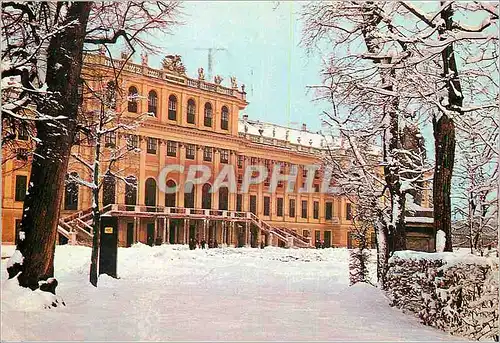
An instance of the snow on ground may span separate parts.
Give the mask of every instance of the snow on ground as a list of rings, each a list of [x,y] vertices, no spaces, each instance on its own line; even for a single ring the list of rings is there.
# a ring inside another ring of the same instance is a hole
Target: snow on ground
[[[43,310],[28,299],[30,295],[12,286],[12,280],[7,280],[6,265],[8,259],[2,259],[2,340],[10,340],[203,340],[239,341],[246,340],[376,340],[380,341],[423,340],[456,340],[456,338],[435,329],[419,324],[417,319],[388,306],[388,301],[378,289],[367,284],[348,287],[348,251],[344,249],[284,249],[268,247],[264,249],[228,248],[190,251],[184,246],[169,246],[149,247],[140,244],[128,249],[120,248],[118,252],[118,280],[101,275],[97,290],[88,283],[90,248],[74,246],[57,246],[55,261],[56,278],[60,282],[56,292],[64,299],[66,306]],[[13,248],[2,247],[2,256]]]

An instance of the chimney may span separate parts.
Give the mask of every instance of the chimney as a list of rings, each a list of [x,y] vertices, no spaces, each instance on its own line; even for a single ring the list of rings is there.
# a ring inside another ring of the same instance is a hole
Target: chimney
[[[248,120],[248,115],[247,114],[243,114],[243,120],[246,121]]]
[[[307,131],[307,127],[305,123],[303,123],[302,126],[302,131]]]

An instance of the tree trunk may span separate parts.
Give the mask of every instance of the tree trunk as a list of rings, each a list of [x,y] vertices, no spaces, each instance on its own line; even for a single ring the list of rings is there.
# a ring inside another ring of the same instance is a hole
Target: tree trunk
[[[446,113],[442,113],[439,118],[433,118],[433,126],[435,142],[435,165],[433,185],[434,225],[435,232],[442,230],[445,234],[446,242],[444,251],[452,251],[451,218],[451,201],[450,197],[452,176],[455,156],[455,127],[453,118]],[[453,44],[449,43],[442,53],[443,74],[448,92],[448,101],[444,104],[447,110],[460,115],[460,109],[463,103],[463,97],[454,52]],[[447,37],[447,32],[452,32],[453,20],[453,10],[451,2],[440,14],[446,26],[438,28],[439,39],[444,41]],[[445,6],[445,2],[441,1],[441,6]]]
[[[41,120],[36,123],[37,137],[40,141],[35,149],[27,195],[24,202],[21,230],[24,234],[24,239],[20,241],[17,247],[23,257],[22,264],[16,263],[8,269],[9,278],[18,275],[19,285],[34,290],[39,288],[39,282],[54,276],[54,256],[60,205],[64,189],[64,184],[71,147],[75,133],[75,123],[79,101],[78,88],[83,58],[83,40],[85,36],[86,26],[92,2],[76,2],[68,7],[65,23],[77,21],[79,25],[70,25],[51,38],[47,50],[47,72],[46,76],[47,90],[53,93],[36,101],[37,109],[42,114],[52,117],[64,116],[68,119],[58,121],[58,126]],[[55,282],[50,291],[55,293]]]
[[[103,122],[105,110],[103,102],[101,106],[99,118],[99,123],[96,134],[96,145],[94,153],[93,176],[93,190],[92,188],[93,202],[92,206],[93,214],[93,222],[92,226],[93,230],[93,238],[90,271],[89,281],[93,286],[97,287],[98,279],[98,265],[99,257],[100,235],[100,220],[99,197],[99,179],[100,159],[102,138]]]
[[[377,275],[378,285],[380,289],[385,289],[386,283],[386,275],[388,271],[388,261],[389,257],[388,240],[388,227],[384,223],[383,219],[379,219],[379,226],[376,231],[377,239]]]

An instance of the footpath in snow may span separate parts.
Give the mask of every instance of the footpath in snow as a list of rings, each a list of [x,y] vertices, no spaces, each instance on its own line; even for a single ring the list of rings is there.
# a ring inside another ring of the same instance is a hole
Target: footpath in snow
[[[67,306],[41,310],[37,296],[16,286],[13,280],[7,280],[7,259],[2,259],[2,340],[176,340],[230,341],[257,340],[371,340],[384,341],[457,340],[457,338],[432,328],[419,324],[417,319],[388,306],[388,301],[378,289],[364,284],[348,287],[348,251],[344,249],[284,249],[268,247],[264,249],[228,248],[190,251],[184,246],[167,246],[152,247],[137,245],[131,248],[120,248],[118,252],[118,280],[101,275],[97,290],[88,283],[90,248],[74,246],[57,246],[55,262],[56,276],[59,282],[57,292],[64,300]],[[2,256],[12,253],[13,247],[3,246]]]

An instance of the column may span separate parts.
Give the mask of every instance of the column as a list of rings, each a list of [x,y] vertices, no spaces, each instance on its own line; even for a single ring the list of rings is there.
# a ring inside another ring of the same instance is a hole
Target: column
[[[236,209],[236,193],[237,189],[236,188],[234,193],[229,190],[228,199],[228,210],[235,211]],[[238,173],[237,164],[237,157],[236,152],[231,150],[230,153],[230,157],[229,164],[233,166],[235,174],[236,184],[237,187],[237,171]]]
[[[207,236],[207,230],[209,223],[209,219],[204,219],[203,224],[203,239],[206,241],[208,241]]]
[[[162,170],[165,166],[166,153],[166,149],[167,141],[165,140],[160,139],[159,142],[159,170]],[[157,194],[157,198],[158,198],[157,202],[157,206],[165,206],[165,193],[161,192],[158,187]],[[157,180],[157,183],[164,182],[166,182],[166,180]]]
[[[140,136],[139,138],[140,156],[139,176],[137,182],[137,187],[138,205],[145,205],[145,199],[144,184],[145,180],[146,162],[146,152],[147,146],[146,141],[146,137]]]
[[[138,237],[139,223],[139,219],[136,217],[134,217],[134,237],[133,242],[136,243],[138,242]]]
[[[203,196],[202,192],[203,184],[198,184],[200,185],[194,185],[196,190],[195,191],[194,207],[200,209],[198,208],[202,208],[202,196]],[[197,165],[201,165],[203,160],[203,146],[199,145],[196,146],[195,155],[195,160]]]
[[[213,160],[213,166],[212,175],[214,175],[214,181],[217,176],[218,175],[221,168],[220,165],[220,149],[214,149]],[[213,195],[212,200],[212,204],[211,208],[214,209],[218,209],[219,207],[219,190],[217,190]]]
[[[165,232],[166,230],[165,239],[165,243],[168,244],[170,243],[170,220],[169,218],[165,218]]]
[[[178,196],[178,203],[177,207],[184,207],[184,192],[185,174],[183,173],[179,173]],[[186,149],[184,144],[183,143],[179,143],[179,164],[184,166],[185,164],[185,151]]]
[[[163,231],[162,240],[162,244],[165,244],[167,241],[167,218],[165,218],[167,217],[163,218]]]
[[[247,220],[245,223],[245,247],[249,247],[251,244],[250,240],[250,224]]]

